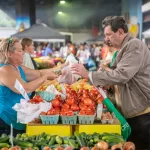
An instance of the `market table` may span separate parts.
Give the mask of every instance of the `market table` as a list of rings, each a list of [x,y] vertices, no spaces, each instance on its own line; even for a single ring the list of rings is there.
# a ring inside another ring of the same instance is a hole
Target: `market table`
[[[100,133],[106,132],[109,133],[117,133],[121,134],[121,127],[119,121],[116,119],[115,118],[113,124],[102,124],[98,122],[97,122],[93,124],[82,124],[70,125],[62,124],[46,125],[39,123],[31,123],[27,124],[26,128],[26,132],[29,136],[33,135],[37,135],[42,133],[43,132],[47,133],[48,134],[56,134],[62,136],[70,136],[76,131],[80,132],[78,133],[84,132],[88,134],[91,134],[95,132]]]

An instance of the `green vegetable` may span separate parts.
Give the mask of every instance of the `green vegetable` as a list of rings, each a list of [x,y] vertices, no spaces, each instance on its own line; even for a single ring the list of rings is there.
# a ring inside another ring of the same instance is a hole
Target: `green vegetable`
[[[8,141],[9,139],[10,138],[6,135],[0,138],[0,143],[4,143]]]
[[[9,148],[9,144],[7,143],[0,143],[0,148],[5,148],[3,147],[8,148]]]
[[[36,146],[31,149],[33,150],[38,150],[40,149]]]
[[[29,142],[25,141],[18,140],[14,139],[14,144],[19,146],[28,147],[33,147],[33,144]]]
[[[78,148],[74,140],[70,139],[68,139],[69,145],[73,147],[74,149]]]
[[[68,143],[68,139],[69,138],[65,137],[63,139],[63,144],[68,144],[69,142]]]
[[[111,140],[116,139],[120,140],[120,142],[124,142],[124,139],[116,136],[111,135],[109,136],[103,136],[102,139],[103,140],[107,141],[105,140],[110,140],[113,139]]]
[[[60,136],[56,136],[56,143],[61,144],[63,143],[63,141],[61,137]]]
[[[50,142],[49,140],[49,145],[54,145],[56,141],[55,136],[52,136]]]
[[[27,138],[29,136],[25,133],[24,132],[21,136],[21,138]]]
[[[51,135],[47,134],[46,136],[46,140],[49,141],[50,141],[51,137]]]
[[[82,137],[80,136],[82,135],[75,135],[76,137],[76,139],[80,147],[86,146],[85,145],[85,143]]]

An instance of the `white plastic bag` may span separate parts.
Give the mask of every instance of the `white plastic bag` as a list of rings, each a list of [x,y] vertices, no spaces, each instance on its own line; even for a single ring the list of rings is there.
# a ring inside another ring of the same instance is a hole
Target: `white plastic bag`
[[[77,79],[81,76],[73,74],[72,73],[70,68],[72,64],[78,63],[78,62],[75,58],[73,54],[71,53],[67,58],[65,63],[69,63],[70,64],[62,69],[62,74],[59,76],[58,81],[58,82],[62,83],[66,83],[70,85],[77,81]]]
[[[52,93],[56,95],[60,95],[62,99],[66,99],[66,93],[65,88],[62,84],[61,86],[62,90],[62,93],[57,91],[57,90],[54,85],[51,85],[47,87],[46,90],[48,92]]]
[[[35,104],[28,103],[27,101],[23,100],[21,100],[20,103],[15,104],[13,107],[14,110],[17,111],[17,122],[21,123],[26,124],[32,121],[37,118],[39,118],[40,113],[44,111],[45,112],[46,112],[51,109],[52,105],[52,104],[47,102],[43,103]]]

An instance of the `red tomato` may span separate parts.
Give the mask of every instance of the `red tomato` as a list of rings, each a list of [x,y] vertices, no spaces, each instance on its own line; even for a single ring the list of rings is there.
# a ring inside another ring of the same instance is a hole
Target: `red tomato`
[[[54,111],[49,110],[47,113],[47,115],[54,115]]]
[[[75,103],[75,99],[73,98],[67,98],[66,103],[69,105],[71,105]]]
[[[72,105],[71,106],[71,110],[75,111],[79,111],[79,109],[78,105],[74,104]]]
[[[87,106],[91,106],[93,102],[90,98],[84,98],[84,104]]]
[[[79,113],[79,115],[85,115],[86,114],[84,110],[81,110]]]
[[[83,88],[81,88],[80,90],[79,88],[78,95],[82,95],[83,93]]]
[[[68,114],[65,112],[61,112],[60,115],[62,116],[66,116]]]
[[[74,115],[73,111],[68,111],[67,114],[67,116],[74,116]]]
[[[81,110],[86,111],[88,107],[86,105],[82,105],[84,106],[80,107]]]
[[[55,107],[60,107],[60,101],[58,99],[54,99],[53,101],[52,99],[52,106]]]
[[[62,107],[65,109],[69,109],[71,107],[69,105],[65,103],[65,105],[64,103]]]
[[[47,115],[47,112],[41,112],[40,115]]]

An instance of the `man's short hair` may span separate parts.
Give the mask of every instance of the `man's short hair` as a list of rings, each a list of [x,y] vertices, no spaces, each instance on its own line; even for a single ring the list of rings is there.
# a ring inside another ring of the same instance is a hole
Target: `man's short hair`
[[[122,16],[109,16],[105,18],[102,22],[102,27],[104,28],[109,25],[110,25],[113,32],[117,32],[119,28],[123,29],[123,30],[126,34],[128,32],[128,28],[127,24],[125,20]]]

